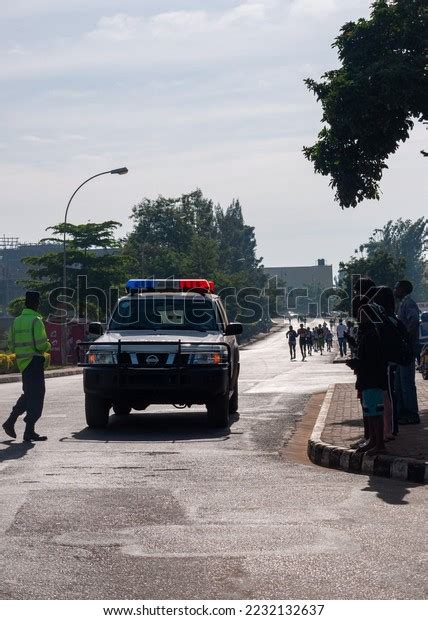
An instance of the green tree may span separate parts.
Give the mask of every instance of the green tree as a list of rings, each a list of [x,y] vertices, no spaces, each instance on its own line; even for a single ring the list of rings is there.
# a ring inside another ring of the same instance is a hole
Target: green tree
[[[139,266],[141,275],[164,278],[173,276],[178,277],[202,277],[215,280],[219,287],[263,286],[264,280],[261,259],[256,258],[256,242],[254,228],[245,224],[240,203],[235,200],[225,211],[219,206],[215,207],[212,201],[204,197],[201,190],[197,188],[194,192],[175,198],[167,198],[160,196],[154,200],[146,198],[134,207],[131,218],[134,223],[134,229],[127,238],[125,250]]]
[[[324,125],[314,146],[303,148],[305,156],[313,163],[316,172],[331,177],[330,184],[335,191],[335,198],[343,208],[354,207],[364,199],[379,199],[379,184],[388,159],[409,136],[415,119],[426,120],[428,116],[426,57],[428,14],[426,0],[376,0],[373,4],[370,18],[344,24],[333,45],[338,51],[341,67],[324,74],[320,82],[308,79],[304,82],[322,104]]]
[[[428,288],[424,278],[426,255],[428,248],[428,218],[422,217],[415,221],[399,219],[395,221],[390,220],[382,229],[377,229],[363,247],[369,257],[373,256],[381,248],[396,260],[403,259],[405,264],[404,271],[404,277],[412,282],[414,286],[414,295],[419,300],[425,300],[428,293]]]
[[[132,266],[132,259],[120,252],[119,242],[113,235],[120,225],[118,222],[109,221],[101,223],[91,223],[79,225],[59,224],[48,228],[53,231],[53,236],[45,241],[60,243],[65,230],[67,237],[67,287],[75,291],[71,302],[72,306],[79,300],[77,310],[78,316],[104,319],[108,311],[109,289],[117,287],[123,288]],[[27,257],[22,260],[28,267],[27,278],[20,283],[27,287],[40,292],[42,296],[42,311],[48,315],[52,310],[52,305],[57,309],[61,304],[59,299],[63,282],[63,261],[62,246],[60,251],[48,253],[39,257]],[[86,296],[88,291],[92,297]]]
[[[337,309],[350,311],[350,299],[352,298],[353,282],[357,277],[370,277],[378,285],[382,285],[393,287],[397,280],[404,278],[405,272],[405,260],[401,257],[396,257],[388,253],[384,248],[378,248],[374,250],[368,255],[364,252],[364,246],[361,246],[362,254],[358,256],[351,257],[348,262],[340,262],[339,266],[340,280],[341,287],[346,291],[348,298],[341,301],[336,307]]]
[[[250,287],[256,287],[260,292],[266,281],[260,259],[256,255],[256,241],[254,228],[245,224],[240,203],[235,199],[224,211],[219,205],[215,206],[212,201],[204,197],[200,188],[176,198],[167,198],[160,196],[154,200],[146,198],[134,207],[131,218],[134,223],[134,228],[127,239],[125,249],[139,267],[139,275],[148,277],[152,276],[162,278],[173,277],[207,278],[215,281],[217,290],[227,299],[227,308],[229,316],[233,318],[240,316],[238,296],[234,293]],[[256,332],[267,327],[267,299],[259,301],[265,309],[263,319],[249,330]]]

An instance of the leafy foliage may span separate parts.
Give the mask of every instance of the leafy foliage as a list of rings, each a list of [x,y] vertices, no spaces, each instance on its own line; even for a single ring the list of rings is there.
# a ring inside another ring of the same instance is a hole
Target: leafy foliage
[[[324,74],[320,82],[308,79],[304,82],[322,104],[323,111],[322,122],[326,124],[318,135],[318,141],[312,146],[303,148],[305,156],[313,163],[316,172],[331,177],[330,185],[335,189],[335,198],[343,208],[354,207],[364,199],[379,199],[379,183],[386,168],[386,161],[408,137],[416,118],[428,119],[428,82],[426,72],[426,52],[428,17],[426,0],[375,0],[370,19],[363,19],[345,24],[333,45],[337,50],[342,67]]]
[[[93,318],[104,318],[108,308],[106,302],[109,298],[109,288],[118,287],[122,290],[132,264],[132,260],[117,250],[118,242],[114,237],[114,233],[120,223],[112,221],[77,225],[67,224],[65,229],[68,236],[67,245],[67,287],[79,292],[78,316],[86,316],[86,312]],[[52,304],[56,307],[60,306],[59,298],[63,282],[63,252],[59,251],[48,253],[39,257],[28,257],[23,259],[23,263],[28,265],[28,277],[22,284],[33,290],[38,290],[42,295],[42,311],[48,315],[52,310]],[[64,224],[59,224],[49,228],[54,231],[54,237],[48,238],[50,242],[59,242],[64,232]],[[77,296],[73,296],[71,303],[77,303]],[[92,296],[88,303],[88,292]]]
[[[355,256],[346,262],[341,262],[339,267],[343,286],[349,295],[352,288],[352,277],[361,276],[371,277],[379,285],[385,285],[393,287],[397,280],[404,279],[410,280],[414,286],[414,295],[417,300],[424,301],[428,293],[428,286],[424,277],[426,254],[428,247],[428,218],[421,217],[416,221],[399,219],[395,221],[390,221],[381,229],[376,229],[370,237],[368,241],[355,250]],[[343,310],[349,304],[345,300],[340,306]]]
[[[165,277],[202,277],[215,280],[221,288],[228,286],[263,286],[264,278],[261,260],[256,258],[256,244],[254,228],[245,224],[240,203],[236,199],[225,211],[219,206],[215,207],[212,201],[204,197],[200,189],[177,198],[167,198],[160,196],[154,200],[146,198],[133,208],[132,219],[134,223],[134,229],[128,237],[125,252],[133,257],[140,267],[140,273],[146,276]]]
[[[428,218],[422,217],[415,221],[399,219],[395,221],[390,221],[381,229],[376,230],[363,247],[369,257],[375,255],[378,250],[383,250],[396,260],[404,259],[404,277],[412,282],[414,286],[414,294],[417,299],[424,300],[428,294],[427,284],[424,280],[425,262],[428,245]]]
[[[63,240],[64,231],[69,238],[67,241],[67,248],[71,247],[74,249],[87,250],[91,248],[115,248],[120,246],[120,241],[115,238],[115,232],[121,225],[119,222],[111,220],[100,223],[90,223],[75,225],[69,223],[65,224],[63,223],[46,228],[52,231],[53,237],[42,239],[39,243],[45,243],[50,242],[57,243]]]
[[[393,287],[397,280],[405,278],[405,262],[403,258],[396,258],[384,250],[379,248],[368,256],[353,257],[346,263],[340,262],[340,271],[345,273],[345,286],[347,290],[351,290],[351,278],[360,276],[365,277],[369,277],[374,280],[376,284]]]
[[[128,237],[124,251],[133,258],[135,264],[139,264],[139,275],[147,277],[180,277],[207,278],[215,281],[217,289],[226,301],[226,305],[229,317],[240,319],[239,297],[236,293],[250,287],[257,289],[259,295],[266,279],[261,265],[262,259],[256,258],[256,242],[254,228],[245,224],[239,200],[234,200],[224,211],[219,205],[215,206],[212,201],[204,197],[200,188],[193,192],[176,198],[167,198],[160,196],[154,200],[146,198],[134,207],[131,218],[134,222],[134,229]],[[267,328],[269,322],[267,310],[268,298],[260,298],[259,303],[260,311],[257,317],[258,325],[254,330]],[[263,319],[259,320],[263,313]]]

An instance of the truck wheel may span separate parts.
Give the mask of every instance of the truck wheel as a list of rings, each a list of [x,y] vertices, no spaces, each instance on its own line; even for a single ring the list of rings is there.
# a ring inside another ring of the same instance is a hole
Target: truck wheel
[[[226,395],[218,396],[210,400],[207,404],[208,420],[210,425],[217,428],[223,428],[228,427],[229,423],[229,397],[227,392]]]
[[[114,403],[113,406],[113,410],[116,415],[129,415],[131,411],[131,407],[125,403]]]
[[[107,426],[109,417],[110,403],[105,399],[89,394],[85,394],[85,407],[86,421],[89,428],[104,428]]]
[[[233,415],[237,413],[238,411],[238,403],[239,399],[238,392],[239,392],[238,385],[238,381],[236,381],[234,390],[232,396],[229,401],[229,415]]]

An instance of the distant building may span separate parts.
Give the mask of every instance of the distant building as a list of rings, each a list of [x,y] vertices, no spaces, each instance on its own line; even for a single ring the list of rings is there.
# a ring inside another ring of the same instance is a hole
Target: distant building
[[[48,243],[44,244],[19,243],[18,238],[4,236],[0,238],[0,317],[6,317],[8,314],[7,308],[11,300],[24,295],[24,289],[18,282],[27,278],[28,266],[21,262],[23,258],[30,257],[38,257],[51,252],[63,252],[63,244]],[[94,251],[98,254],[117,253],[116,248],[110,249],[98,249]]]
[[[58,244],[20,244],[18,238],[6,238],[0,238],[0,316],[6,316],[8,304],[14,299],[23,295],[24,291],[23,287],[17,282],[27,278],[27,266],[21,262],[23,258],[33,256],[38,257],[50,252],[55,252],[62,251],[62,246]]]
[[[294,310],[302,314],[307,314],[317,316],[320,310],[320,298],[322,291],[333,287],[333,270],[332,265],[327,265],[325,259],[318,259],[317,264],[312,266],[270,267],[265,267],[265,272],[269,278],[278,277],[279,282],[285,285],[287,295],[285,305],[285,310]],[[296,291],[296,294],[290,293],[293,289],[307,289],[307,295],[302,295],[302,291]]]
[[[270,277],[276,276],[284,283],[288,291],[293,288],[307,288],[311,291],[321,291],[333,286],[333,269],[332,265],[327,265],[325,259],[318,259],[317,264],[312,266],[271,267],[265,267],[266,274]]]

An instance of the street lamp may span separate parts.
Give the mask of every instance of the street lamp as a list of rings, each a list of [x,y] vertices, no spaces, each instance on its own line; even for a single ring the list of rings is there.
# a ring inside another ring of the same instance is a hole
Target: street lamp
[[[108,174],[112,174],[123,175],[128,173],[128,167],[122,167],[120,168],[114,169],[96,174],[90,177],[80,184],[70,197],[65,211],[64,222],[63,247],[63,295],[66,296],[67,277],[66,254],[66,232],[67,218],[70,205],[77,192],[87,183],[97,177]],[[64,365],[66,361],[66,339],[65,337],[66,331],[64,326],[63,333],[62,361]]]

